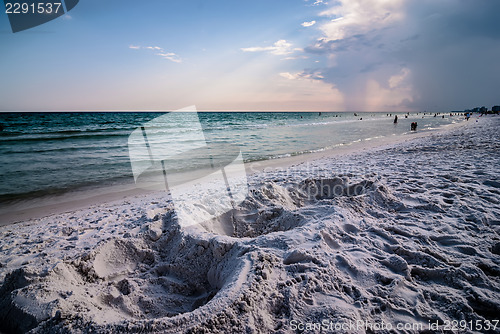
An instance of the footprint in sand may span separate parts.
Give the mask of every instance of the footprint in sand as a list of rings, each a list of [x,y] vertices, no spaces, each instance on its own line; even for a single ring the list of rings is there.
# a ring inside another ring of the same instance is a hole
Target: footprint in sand
[[[360,231],[359,230],[356,226],[347,223],[343,225],[343,230],[348,233],[352,234],[356,234]]]

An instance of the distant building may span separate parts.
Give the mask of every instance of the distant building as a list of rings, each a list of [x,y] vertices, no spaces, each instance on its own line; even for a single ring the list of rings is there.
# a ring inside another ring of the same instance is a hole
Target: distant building
[[[493,106],[492,109],[492,111],[497,113],[500,112],[500,106]]]

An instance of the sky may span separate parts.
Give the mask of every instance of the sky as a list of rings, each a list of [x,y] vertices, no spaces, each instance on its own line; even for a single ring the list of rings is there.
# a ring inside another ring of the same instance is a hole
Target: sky
[[[189,0],[82,0],[75,8],[64,16],[29,30],[13,33],[3,7],[0,16],[0,111],[87,110],[174,110],[194,105],[200,110],[379,111],[447,111],[500,104],[500,30],[498,26],[499,0]]]

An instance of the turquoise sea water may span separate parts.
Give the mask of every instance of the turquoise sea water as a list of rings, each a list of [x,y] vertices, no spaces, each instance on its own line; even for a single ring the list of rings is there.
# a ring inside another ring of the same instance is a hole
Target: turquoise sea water
[[[0,204],[87,188],[134,182],[129,158],[128,137],[136,128],[166,113],[138,112],[110,112],[106,113],[0,113],[0,125],[4,128],[0,133]],[[218,112],[202,112],[198,114],[206,142],[220,144],[230,144],[240,148],[245,161],[263,160],[307,153],[392,135],[409,133],[411,121],[418,121],[418,131],[424,131],[462,120],[461,116],[446,114],[444,118],[433,114],[413,113],[406,118],[404,113],[390,114],[382,113],[355,113],[251,112],[222,113]],[[160,125],[178,142],[189,142],[199,129],[185,113],[173,113],[168,123]],[[192,159],[179,162],[178,170],[187,170],[198,164]],[[397,124],[392,124],[395,114],[400,118]]]

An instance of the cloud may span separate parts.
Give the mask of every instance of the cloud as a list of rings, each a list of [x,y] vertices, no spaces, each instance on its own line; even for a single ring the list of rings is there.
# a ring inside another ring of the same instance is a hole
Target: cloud
[[[156,54],[156,55],[160,56],[173,62],[180,63],[183,61],[174,53],[169,53],[161,52]]]
[[[306,71],[301,71],[303,72],[298,72],[294,74],[293,74],[289,72],[285,72],[279,73],[280,76],[287,79],[291,80],[306,79],[321,80],[324,78],[320,72],[307,73]]]
[[[408,68],[403,68],[400,73],[397,74],[390,77],[388,83],[389,81],[389,87],[392,89],[398,87],[407,79],[411,72]]]
[[[287,79],[292,80],[298,79],[297,78],[297,74],[292,74],[288,72],[282,72],[284,73],[279,73],[280,76]]]
[[[134,45],[130,45],[129,48],[132,49],[137,50],[142,49],[147,50],[154,51],[156,55],[173,62],[180,63],[182,62],[182,60],[177,54],[170,52],[166,52],[163,48],[156,46],[146,46],[146,47]]]
[[[305,55],[300,55],[296,56],[288,56],[284,58],[281,59],[283,60],[290,60],[305,59],[309,59],[309,56]],[[299,50],[303,51],[302,49]]]
[[[303,49],[296,48],[292,48],[292,44],[288,42],[285,40],[279,40],[272,45],[273,46],[259,47],[254,47],[242,48],[240,49],[244,52],[268,52],[274,55],[285,55],[293,53],[295,51],[299,51]]]
[[[310,5],[313,6],[323,5],[327,4],[326,0],[316,0]],[[304,0],[307,2],[309,2],[309,0]]]
[[[331,41],[338,40],[355,35],[367,33],[374,30],[379,30],[389,25],[402,21],[405,17],[404,6],[404,0],[385,0],[381,1],[363,0],[354,0],[350,1],[344,0],[340,0],[340,4],[322,12],[320,16],[334,17],[331,21],[322,25],[321,28],[324,34],[324,41]]]
[[[469,106],[498,104],[498,94],[494,92],[500,72],[498,61],[500,54],[500,30],[494,25],[496,13],[500,12],[500,2],[490,1],[467,2],[455,0],[439,2],[431,0],[383,0],[379,1],[363,0],[339,0],[329,8],[318,13],[322,19],[331,18],[328,22],[319,25],[320,36],[303,50],[307,53],[325,57],[324,67],[304,70],[305,74],[320,73],[321,81],[330,83],[343,94],[346,108],[354,110],[384,110],[395,109],[438,110],[463,109]]]
[[[310,27],[316,24],[316,22],[314,19],[313,21],[307,22],[303,22],[301,25],[304,27]]]

